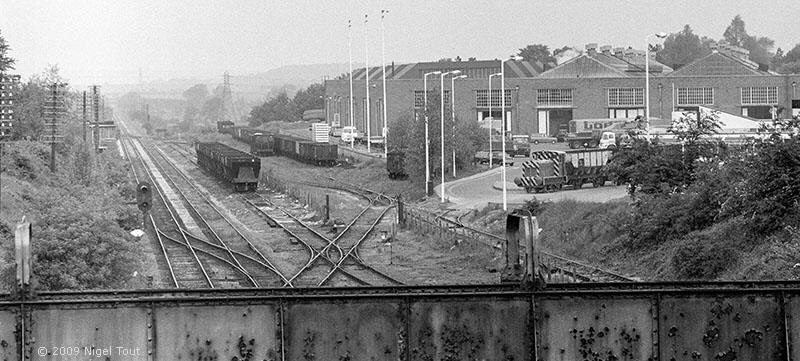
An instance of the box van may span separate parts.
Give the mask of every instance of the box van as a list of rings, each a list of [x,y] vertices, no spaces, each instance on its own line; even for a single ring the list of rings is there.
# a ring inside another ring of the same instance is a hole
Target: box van
[[[345,142],[350,142],[358,139],[359,137],[359,133],[357,129],[355,127],[351,126],[345,126],[347,127],[342,127],[341,136],[341,140]]]

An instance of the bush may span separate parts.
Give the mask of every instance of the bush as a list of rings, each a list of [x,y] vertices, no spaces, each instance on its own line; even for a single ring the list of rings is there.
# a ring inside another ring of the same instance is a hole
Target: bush
[[[737,263],[737,249],[744,250],[748,242],[752,242],[740,231],[743,220],[733,219],[716,225],[704,230],[690,233],[679,241],[675,252],[670,262],[673,272],[678,279],[714,279]]]

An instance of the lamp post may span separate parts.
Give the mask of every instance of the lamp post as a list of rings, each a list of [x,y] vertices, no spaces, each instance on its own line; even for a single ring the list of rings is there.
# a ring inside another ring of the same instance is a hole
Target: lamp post
[[[348,31],[348,45],[349,67],[349,109],[350,127],[354,127],[353,90],[352,51],[351,30],[351,20],[348,19],[347,29]],[[354,137],[351,137],[351,149],[354,148]]]
[[[444,159],[444,77],[448,75],[458,75],[462,72],[459,70],[455,70],[447,72],[440,74],[440,112],[440,121],[441,125],[440,130],[440,154],[441,158],[440,162],[441,184],[441,202],[444,203],[444,184],[445,180]]]
[[[365,42],[365,80],[366,102],[365,106],[366,124],[366,128],[367,134],[366,138],[367,146],[367,150],[368,154],[371,153],[370,126],[370,105],[369,78],[368,51],[368,43],[367,39],[368,33],[368,16],[366,13],[364,22],[365,26],[365,34],[364,38]]]
[[[658,33],[652,34],[647,35],[645,39],[646,43],[645,58],[645,78],[646,82],[645,87],[645,105],[646,133],[649,137],[650,131],[650,117],[649,94],[649,56],[650,52],[649,48],[650,44],[649,37],[651,36],[655,36],[659,38],[664,38],[668,35],[662,31]]]
[[[499,76],[502,74],[500,73],[493,74],[489,75],[489,94],[488,98],[489,110],[489,162],[490,170],[493,166],[492,145],[493,126],[492,105],[492,77]]]
[[[388,13],[388,10],[381,10],[381,34],[382,52],[381,56],[382,60],[382,83],[383,97],[382,108],[383,126],[382,135],[384,139],[384,158],[388,159],[388,134],[387,111],[386,77],[385,53],[384,22],[385,15]]]
[[[424,114],[425,132],[425,155],[426,167],[425,165],[426,173],[426,197],[430,192],[430,177],[429,142],[428,118],[427,107],[427,77],[430,75],[436,75],[441,74],[441,71],[436,71],[432,72],[424,73],[424,91],[423,96],[424,106],[423,110]]]
[[[465,78],[468,76],[463,74],[455,77],[451,78],[451,119],[453,123],[452,128],[452,153],[453,177],[456,178],[456,153],[455,148],[456,150],[455,137],[456,139],[455,130],[456,126],[455,125],[455,113],[454,104],[455,100],[454,93],[454,80],[459,79]]]
[[[501,100],[502,122],[501,142],[502,146],[501,163],[501,167],[503,190],[503,210],[507,212],[507,196],[506,173],[506,164],[505,160],[506,154],[505,140],[506,136],[506,117],[505,102],[504,63],[510,60],[517,60],[513,57],[500,61],[501,73]]]

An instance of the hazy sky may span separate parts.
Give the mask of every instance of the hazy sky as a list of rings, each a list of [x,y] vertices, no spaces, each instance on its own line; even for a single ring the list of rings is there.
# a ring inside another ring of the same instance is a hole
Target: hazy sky
[[[697,34],[718,38],[736,14],[742,14],[748,33],[773,38],[777,46],[787,50],[800,41],[800,0],[745,1],[707,0],[609,1],[593,0],[513,1],[491,0],[398,0],[394,1],[338,0],[229,0],[225,1],[193,0],[0,0],[0,31],[12,48],[10,55],[17,59],[17,72],[26,77],[44,69],[47,64],[58,64],[64,76],[76,84],[137,82],[140,68],[145,80],[188,76],[218,78],[226,70],[235,75],[261,72],[284,65],[348,62],[346,21],[352,17],[353,62],[364,63],[364,14],[369,14],[368,50],[371,64],[380,63],[380,8],[390,10],[385,21],[387,62],[429,61],[447,57],[490,59],[509,55],[528,44],[541,43],[554,47],[573,45],[581,48],[590,42],[643,49],[646,34],[662,31],[676,32],[689,23]]]

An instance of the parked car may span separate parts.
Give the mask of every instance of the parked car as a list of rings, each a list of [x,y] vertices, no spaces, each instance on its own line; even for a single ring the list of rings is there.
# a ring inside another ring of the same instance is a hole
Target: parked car
[[[499,165],[502,159],[505,158],[505,164],[508,166],[514,166],[514,158],[506,154],[504,158],[502,155],[502,151],[493,151],[491,155],[492,163]],[[489,164],[489,151],[477,151],[474,157],[474,162],[481,164]]]
[[[556,137],[549,136],[545,134],[540,134],[536,133],[531,135],[530,142],[534,144],[547,143],[556,143],[559,139]]]
[[[359,140],[362,136],[361,135],[358,131],[357,128],[350,126],[345,126],[347,127],[342,127],[341,136],[341,140],[344,142],[348,142],[355,141]]]

